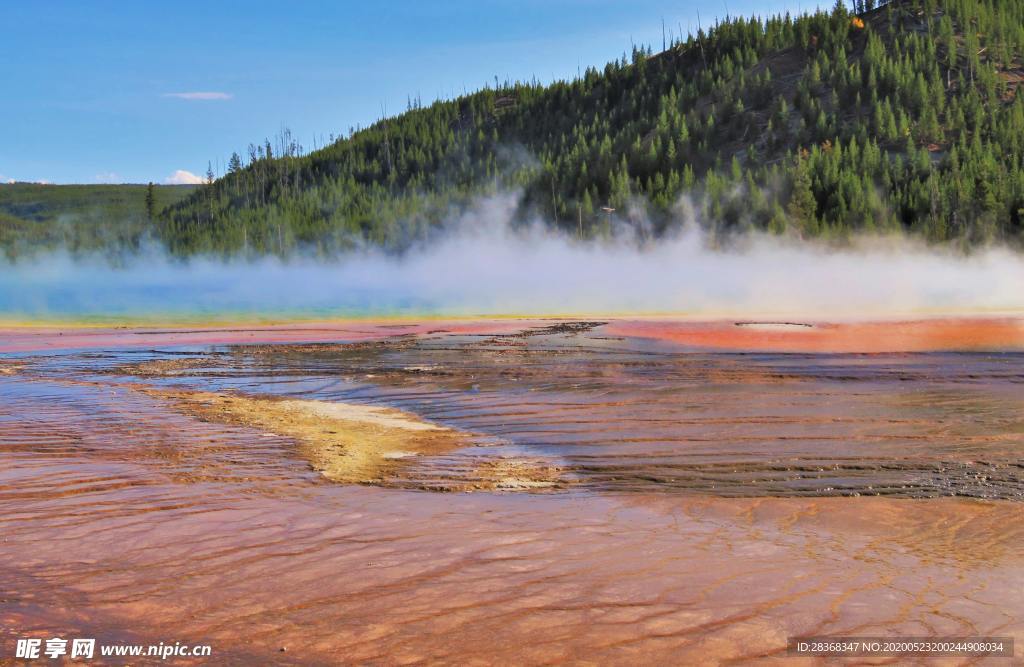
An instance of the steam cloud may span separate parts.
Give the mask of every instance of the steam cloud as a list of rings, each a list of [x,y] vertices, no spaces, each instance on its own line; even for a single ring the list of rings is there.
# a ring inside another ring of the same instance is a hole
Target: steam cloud
[[[905,238],[862,239],[842,251],[767,235],[750,234],[729,250],[712,250],[695,224],[685,225],[677,235],[644,244],[628,242],[580,242],[536,225],[516,228],[511,223],[517,200],[510,195],[487,198],[453,221],[451,234],[397,257],[374,249],[356,252],[331,260],[269,258],[228,261],[203,258],[180,263],[154,251],[130,260],[127,267],[113,268],[102,259],[72,259],[67,253],[0,266],[0,314],[17,317],[260,315],[344,316],[349,315],[428,314],[446,315],[666,313],[700,316],[785,316],[812,319],[1024,311],[1024,258],[1008,249],[990,248],[967,255],[927,247]]]

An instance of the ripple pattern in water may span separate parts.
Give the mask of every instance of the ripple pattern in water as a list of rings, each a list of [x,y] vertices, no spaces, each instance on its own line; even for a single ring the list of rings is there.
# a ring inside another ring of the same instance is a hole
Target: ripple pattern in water
[[[1024,642],[1024,524],[1018,503],[998,500],[819,497],[842,476],[856,489],[884,489],[888,495],[932,495],[949,491],[1014,498],[1020,461],[1020,358],[1010,355],[811,356],[679,354],[629,341],[603,341],[596,332],[505,339],[435,338],[344,348],[216,351],[163,384],[395,405],[481,434],[481,446],[421,462],[396,484],[452,485],[471,473],[473,460],[515,455],[556,461],[579,481],[571,494],[435,494],[330,484],[310,472],[288,440],[249,428],[199,421],[124,386],[137,380],[106,372],[127,362],[172,357],[183,351],[73,355],[27,360],[23,373],[0,378],[0,644],[6,652],[20,636],[94,636],[104,641],[212,643],[220,664],[473,663],[719,664],[785,656],[786,637],[800,634],[1009,635]],[[769,484],[764,470],[812,461],[825,470],[784,470]],[[1003,478],[969,481],[985,465]],[[810,496],[729,498],[722,495]]]
[[[1024,353],[821,354],[755,354],[684,352],[637,340],[604,338],[598,322],[574,327],[537,329],[520,334],[400,336],[376,344],[225,348],[165,382],[262,394],[395,406],[479,435],[478,446],[444,456],[417,459],[390,485],[440,489],[469,487],[481,465],[502,457],[524,458],[558,467],[567,486],[620,491],[664,491],[735,496],[864,495],[923,497],[949,495],[1020,500],[1024,491]],[[51,373],[85,373],[126,361],[119,355],[108,359],[68,359],[50,364]],[[150,352],[132,358],[161,359],[167,356]]]

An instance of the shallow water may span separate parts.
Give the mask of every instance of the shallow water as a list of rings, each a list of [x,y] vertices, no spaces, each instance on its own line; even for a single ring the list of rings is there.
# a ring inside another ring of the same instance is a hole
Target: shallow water
[[[919,498],[947,495],[1024,500],[1024,353],[796,354],[680,351],[660,342],[603,336],[601,327],[580,329],[552,332],[540,326],[524,334],[397,336],[377,343],[349,346],[314,345],[274,348],[216,348],[207,367],[188,368],[163,383],[298,398],[395,406],[479,436],[474,447],[415,461],[388,484],[439,489],[460,485],[485,459],[525,456],[559,466],[567,486],[595,491],[684,492],[729,496],[882,495]],[[36,365],[39,372],[80,377],[130,361],[162,359],[160,352],[72,355]]]
[[[24,359],[25,367],[0,379],[0,646],[4,656],[17,636],[95,636],[112,640],[209,642],[224,662],[582,662],[726,661],[785,656],[786,637],[812,634],[909,635],[999,634],[1024,639],[1024,469],[1024,356],[1013,352],[840,355],[692,351],[657,341],[609,336],[602,327],[579,326],[472,335],[433,333],[354,345],[81,351]],[[311,471],[290,440],[251,428],[200,421],[130,388],[137,382],[394,406],[476,434],[476,445],[447,455],[415,459],[378,488],[332,484]],[[565,482],[552,491],[508,493],[427,493],[413,488],[463,489],[481,461],[503,458],[547,461],[561,468]],[[140,378],[117,372],[126,364],[185,356],[200,360],[170,377]]]

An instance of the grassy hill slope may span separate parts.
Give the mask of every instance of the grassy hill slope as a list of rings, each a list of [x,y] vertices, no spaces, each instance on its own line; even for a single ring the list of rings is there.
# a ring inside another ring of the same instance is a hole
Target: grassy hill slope
[[[155,228],[153,217],[168,206],[181,200],[195,190],[195,185],[153,186],[152,212],[148,211],[146,202],[148,185],[58,185],[26,183],[0,184],[0,248],[9,256],[15,256],[36,250],[63,247],[73,252],[108,251],[117,252],[136,249],[147,234],[152,235]]]

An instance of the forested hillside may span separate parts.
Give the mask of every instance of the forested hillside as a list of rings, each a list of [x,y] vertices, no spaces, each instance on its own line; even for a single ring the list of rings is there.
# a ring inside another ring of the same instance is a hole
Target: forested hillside
[[[367,242],[397,249],[429,234],[455,207],[478,195],[506,189],[522,191],[521,217],[539,217],[569,233],[591,239],[608,233],[610,221],[650,221],[656,235],[680,217],[672,211],[685,194],[697,205],[701,221],[719,235],[757,228],[780,234],[836,237],[858,232],[902,230],[936,241],[1021,240],[1024,211],[1024,101],[1021,97],[1024,0],[907,0],[876,7],[871,1],[808,16],[729,19],[654,54],[644,47],[574,80],[551,84],[507,83],[425,107],[411,102],[408,110],[307,155],[287,137],[248,148],[246,157],[232,156],[229,173],[164,212],[160,234],[175,253],[287,252],[302,245],[325,252]]]
[[[188,195],[196,187],[191,185],[61,185],[26,183],[0,184],[0,249],[9,259],[39,250],[63,248],[73,253],[99,251],[113,253],[137,250],[146,238],[153,238],[157,213]]]

